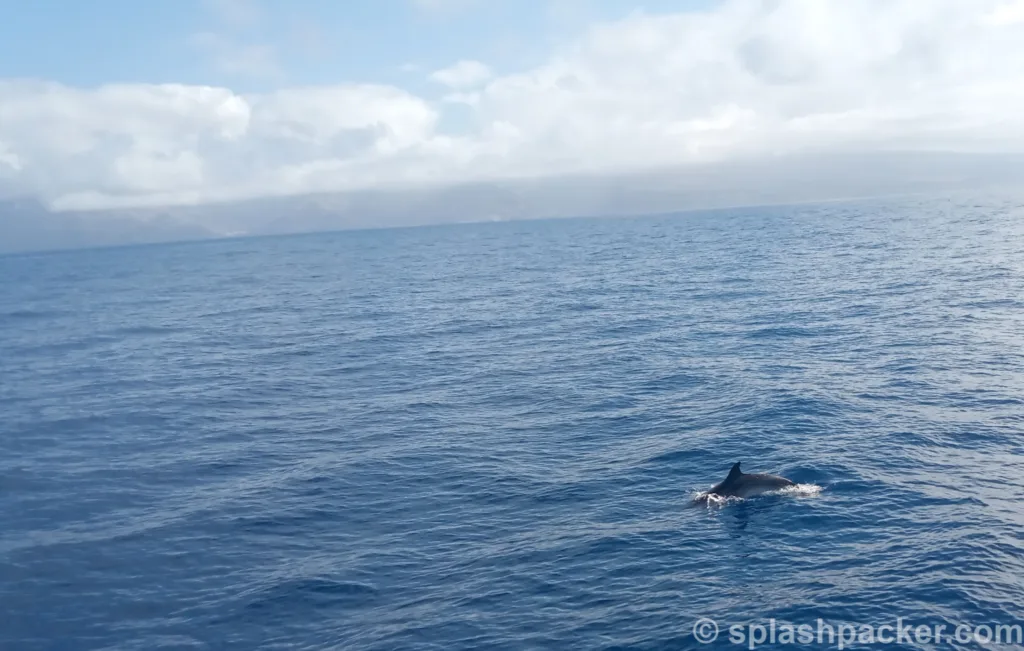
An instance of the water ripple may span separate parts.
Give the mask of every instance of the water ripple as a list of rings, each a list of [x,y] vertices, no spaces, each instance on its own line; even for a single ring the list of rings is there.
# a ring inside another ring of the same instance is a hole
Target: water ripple
[[[694,648],[693,621],[707,615],[724,625],[756,621],[893,623],[896,617],[923,623],[1013,624],[1024,621],[1024,446],[1019,439],[1024,420],[1024,231],[1014,202],[912,200],[728,211],[642,219],[483,224],[0,257],[0,386],[4,416],[0,464],[0,648],[676,649]],[[692,497],[720,480],[737,459],[749,470],[782,473],[800,484],[797,491],[688,509]]]

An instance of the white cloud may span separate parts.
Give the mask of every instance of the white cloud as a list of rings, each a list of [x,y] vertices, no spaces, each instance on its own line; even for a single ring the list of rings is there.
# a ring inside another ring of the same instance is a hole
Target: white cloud
[[[21,170],[22,166],[20,160],[10,149],[4,142],[0,141],[0,164],[8,169],[9,172],[17,172]]]
[[[470,60],[462,60],[451,66],[434,72],[429,77],[434,81],[453,88],[466,88],[480,85],[492,77],[490,69],[481,62]]]
[[[20,180],[26,185],[65,206],[125,205],[227,198],[356,187],[385,181],[394,173],[378,166],[431,139],[437,115],[426,102],[395,88],[372,86],[294,88],[264,95],[242,96],[221,88],[169,85],[113,85],[91,90],[77,90],[54,84],[0,82],[0,136],[21,163]]]
[[[996,7],[989,13],[985,15],[983,19],[985,23],[996,26],[1005,25],[1012,25],[1024,22],[1024,1],[1020,0],[1011,2],[1007,2]]]
[[[443,102],[451,104],[463,104],[476,107],[479,104],[481,96],[479,92],[454,92],[445,95],[442,99]]]
[[[983,0],[780,0],[771,3],[734,0],[704,12],[669,15],[634,14],[623,20],[594,26],[534,69],[494,78],[482,63],[465,61],[432,76],[455,90],[434,103],[392,87],[368,85],[287,88],[271,94],[241,95],[228,89],[173,85],[114,85],[82,90],[49,83],[0,82],[0,167],[13,182],[65,206],[185,202],[411,183],[443,183],[479,178],[614,170],[810,150],[889,149],[1024,150],[1024,22],[1015,19],[1018,4]],[[440,129],[447,110],[469,112],[458,135]]]

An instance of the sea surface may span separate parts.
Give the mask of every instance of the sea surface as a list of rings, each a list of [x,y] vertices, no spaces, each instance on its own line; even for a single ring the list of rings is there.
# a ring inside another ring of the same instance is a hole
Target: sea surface
[[[0,256],[0,649],[318,649],[375,650],[749,648],[760,626],[890,625],[983,627],[1024,623],[1024,203],[1010,199],[945,197],[711,211],[658,217],[488,223]],[[778,472],[802,485],[798,491],[692,507],[691,498],[722,479],[737,460],[746,472]],[[1012,648],[995,642],[886,640],[848,641],[844,648]],[[721,635],[706,647],[693,634],[700,617],[713,618]],[[826,631],[802,648],[837,648]]]

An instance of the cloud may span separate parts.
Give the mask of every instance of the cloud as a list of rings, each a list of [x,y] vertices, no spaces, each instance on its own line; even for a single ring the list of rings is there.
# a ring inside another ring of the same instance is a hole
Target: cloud
[[[434,81],[452,88],[465,88],[479,85],[491,78],[491,70],[485,65],[477,61],[469,60],[462,60],[451,66],[434,72],[429,77]]]
[[[1018,0],[1015,2],[1009,2],[999,5],[989,13],[985,15],[983,20],[988,24],[997,26],[1006,25],[1012,25],[1024,22],[1024,1]]]
[[[700,12],[654,15],[638,12],[618,21],[594,25],[532,69],[494,78],[482,63],[463,62],[433,76],[456,91],[433,101],[390,86],[345,84],[281,89],[277,93],[249,95],[222,88],[175,85],[115,85],[78,89],[45,82],[0,82],[0,168],[9,180],[63,207],[200,202],[228,198],[585,172],[610,172],[683,163],[711,163],[806,151],[828,152],[893,150],[1024,151],[1024,87],[1019,80],[1024,64],[1024,22],[1016,19],[1019,4],[984,0],[852,0],[848,2],[734,0]],[[454,132],[447,113],[460,111]]]
[[[23,167],[18,178],[26,185],[64,207],[90,207],[188,202],[357,187],[386,180],[395,174],[382,166],[430,139],[438,116],[425,101],[397,89],[373,85],[297,88],[259,95],[238,95],[226,89],[176,85],[113,85],[85,91],[47,83],[0,82],[0,133]]]
[[[4,142],[0,141],[0,168],[0,172],[4,171],[3,167],[6,167],[8,172],[17,172],[21,170],[22,166],[20,160],[10,149]]]

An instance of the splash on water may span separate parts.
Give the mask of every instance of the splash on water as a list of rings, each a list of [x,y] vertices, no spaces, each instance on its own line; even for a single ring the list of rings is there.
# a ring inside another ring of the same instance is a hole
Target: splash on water
[[[735,496],[722,496],[704,491],[694,491],[692,498],[692,503],[705,505],[709,508],[721,508],[730,504],[743,502],[749,499],[756,499],[762,496],[781,495],[799,497],[813,497],[818,495],[824,490],[822,486],[815,484],[796,484],[780,489],[766,492],[751,498],[746,498]]]
[[[786,495],[792,495],[798,497],[813,497],[819,495],[822,491],[824,487],[812,483],[808,484],[798,483],[772,492],[772,493]]]

